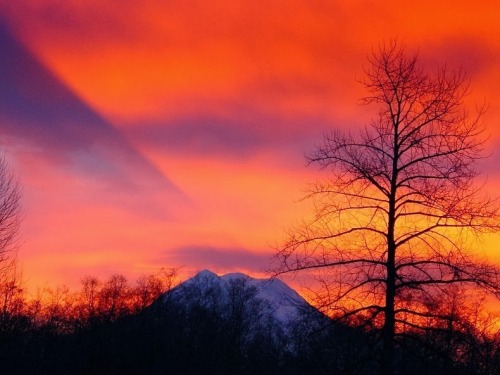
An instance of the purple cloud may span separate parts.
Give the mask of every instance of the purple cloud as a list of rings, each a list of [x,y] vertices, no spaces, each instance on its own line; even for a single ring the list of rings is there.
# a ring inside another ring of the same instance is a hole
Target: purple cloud
[[[10,32],[0,20],[0,48],[2,55],[0,64],[0,133],[12,140],[28,145],[50,160],[98,177],[109,182],[117,183],[124,187],[138,187],[144,182],[180,193],[175,185],[138,152],[130,144],[122,134],[85,103],[27,50]]]
[[[245,269],[250,271],[261,272],[269,268],[270,254],[263,254],[255,253],[243,248],[219,248],[207,246],[193,245],[166,251],[161,260],[162,263],[173,264],[188,264],[192,267],[197,268],[222,268],[226,270],[237,269]]]
[[[263,151],[290,151],[301,161],[304,151],[312,148],[315,141],[321,138],[322,131],[328,127],[326,119],[314,118],[304,118],[292,121],[278,116],[264,115],[248,110],[244,116],[227,116],[223,117],[209,114],[191,114],[161,123],[151,124],[142,124],[127,129],[127,134],[130,138],[137,139],[140,143],[156,149],[162,149],[170,153],[185,156],[211,156],[235,158],[242,159],[251,157]]]

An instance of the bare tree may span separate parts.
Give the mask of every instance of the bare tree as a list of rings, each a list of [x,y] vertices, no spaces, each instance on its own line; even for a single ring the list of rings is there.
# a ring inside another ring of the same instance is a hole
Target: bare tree
[[[463,101],[469,90],[465,74],[461,71],[451,71],[445,67],[432,74],[427,74],[419,63],[416,55],[412,56],[396,43],[389,43],[371,56],[363,83],[368,92],[362,103],[378,106],[378,114],[357,136],[335,130],[325,134],[324,141],[308,158],[309,163],[318,165],[330,174],[326,181],[313,184],[308,198],[313,199],[315,210],[313,219],[291,230],[287,242],[277,250],[277,273],[305,271],[322,273],[323,296],[336,317],[354,319],[381,329],[383,346],[380,361],[380,373],[393,374],[395,361],[395,343],[402,326],[425,329],[425,318],[447,319],[429,308],[428,302],[456,283],[481,287],[499,295],[499,269],[476,257],[472,241],[480,233],[499,230],[498,205],[484,194],[474,179],[478,176],[477,162],[482,156],[485,139],[481,108],[474,117],[466,109]]]
[[[108,322],[114,321],[120,317],[124,316],[129,312],[130,308],[129,297],[130,299],[130,289],[127,283],[127,279],[123,275],[115,274],[110,277],[101,287],[98,293],[99,305],[99,314],[101,319]]]
[[[140,312],[157,300],[163,294],[171,290],[174,285],[175,287],[178,272],[177,268],[161,268],[158,272],[148,275],[141,276],[136,282],[136,286],[132,288],[132,307],[135,312]]]
[[[15,240],[18,234],[20,221],[20,191],[17,182],[10,170],[4,157],[0,157],[0,275],[5,275],[12,271],[13,264],[15,260]]]
[[[16,262],[16,256],[17,254],[15,244],[19,229],[20,219],[20,193],[18,185],[6,162],[5,158],[0,156],[0,311],[0,329],[3,333],[7,327],[11,328],[11,323],[15,321],[14,317],[20,314],[23,300],[22,297],[23,292],[20,281],[20,274]]]
[[[76,304],[77,312],[77,321],[81,322],[83,326],[92,326],[99,317],[100,312],[99,309],[99,292],[101,288],[101,281],[95,277],[91,276],[87,276],[81,279],[82,287],[80,293],[79,300]]]

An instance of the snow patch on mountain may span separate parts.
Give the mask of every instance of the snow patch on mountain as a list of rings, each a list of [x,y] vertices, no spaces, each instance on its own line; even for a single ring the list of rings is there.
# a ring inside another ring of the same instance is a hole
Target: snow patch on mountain
[[[200,304],[206,308],[216,308],[216,306],[229,306],[234,303],[235,298],[252,299],[263,303],[255,304],[256,308],[266,308],[273,319],[279,324],[284,327],[297,320],[302,316],[304,312],[313,309],[298,293],[282,281],[276,278],[262,279],[254,278],[242,273],[230,273],[220,276],[208,270],[204,270],[179,285],[164,296],[164,301],[170,300],[183,304]],[[256,314],[262,311],[255,311]]]

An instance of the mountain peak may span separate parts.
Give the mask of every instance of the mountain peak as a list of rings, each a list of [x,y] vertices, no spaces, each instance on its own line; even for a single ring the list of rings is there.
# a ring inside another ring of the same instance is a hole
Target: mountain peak
[[[270,318],[278,324],[283,327],[296,320],[301,316],[304,310],[311,309],[310,305],[294,290],[282,281],[274,278],[266,279],[258,279],[242,273],[230,273],[220,276],[206,269],[199,272],[173,289],[164,296],[163,300],[173,302],[187,308],[197,306],[219,311],[231,310],[231,304],[236,300],[246,303],[250,306],[259,306],[257,310],[264,309]],[[254,311],[256,315],[262,311]]]
[[[206,269],[199,271],[193,278],[193,279],[198,278],[219,278],[219,276],[213,272],[207,269]]]

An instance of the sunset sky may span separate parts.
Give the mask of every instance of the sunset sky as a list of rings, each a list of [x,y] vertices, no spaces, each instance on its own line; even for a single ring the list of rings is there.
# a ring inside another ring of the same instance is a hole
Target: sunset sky
[[[484,119],[491,134],[487,151],[492,156],[481,163],[487,190],[496,194],[500,188],[500,11],[499,1],[347,1],[249,0],[227,1],[201,0],[0,0],[0,145],[22,186],[23,221],[21,230],[19,256],[27,285],[77,285],[82,276],[90,274],[102,277],[121,272],[131,278],[163,267],[181,266],[185,274],[207,267],[219,273],[240,271],[263,276],[274,245],[283,239],[288,228],[312,209],[307,202],[299,202],[307,183],[321,175],[313,168],[305,168],[304,154],[320,141],[326,128],[355,129],[367,124],[375,109],[358,105],[364,93],[359,81],[368,55],[384,40],[396,39],[418,54],[429,70],[445,63],[452,68],[463,67],[470,75],[472,92],[467,104],[489,104]],[[491,258],[500,261],[500,235],[484,240],[484,246]]]

